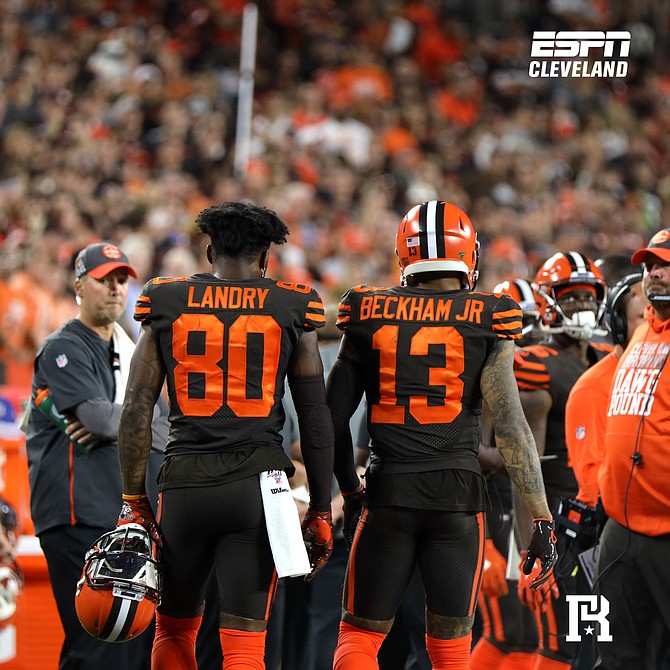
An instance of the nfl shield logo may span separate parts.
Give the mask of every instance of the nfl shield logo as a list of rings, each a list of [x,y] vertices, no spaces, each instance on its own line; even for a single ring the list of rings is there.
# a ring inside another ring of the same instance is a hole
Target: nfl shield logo
[[[281,484],[283,471],[279,470],[269,470],[267,476],[274,479],[276,484],[279,485]]]
[[[56,359],[56,363],[59,368],[63,368],[68,364],[68,360],[66,355],[64,354],[59,354]]]
[[[581,426],[576,428],[575,432],[575,436],[577,440],[582,440],[585,438],[586,434],[586,428],[583,426]]]

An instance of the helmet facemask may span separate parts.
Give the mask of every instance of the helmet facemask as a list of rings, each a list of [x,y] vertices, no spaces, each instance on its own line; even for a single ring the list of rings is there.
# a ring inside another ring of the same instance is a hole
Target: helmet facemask
[[[156,558],[155,544],[145,531],[139,532],[135,524],[127,524],[114,531],[103,535],[87,553],[84,577],[91,588],[112,588],[114,595],[138,599],[147,597],[158,604],[160,589],[160,567]]]
[[[538,302],[543,323],[542,327],[544,331],[554,334],[562,333],[576,340],[588,341],[595,335],[604,336],[608,333],[603,325],[606,308],[606,284],[601,272],[589,258],[577,252],[556,253],[547,260],[537,272],[533,285],[538,297]],[[569,317],[559,303],[566,301],[566,293],[579,290],[589,290],[595,297],[595,309],[575,311]]]
[[[603,324],[606,306],[604,299],[596,299],[597,311],[589,310],[577,311],[568,316],[560,305],[560,301],[556,298],[554,288],[549,295],[544,295],[545,305],[545,314],[549,315],[549,319],[543,319],[542,330],[554,334],[564,334],[573,339],[585,341],[591,340],[595,336],[607,336],[607,331]]]

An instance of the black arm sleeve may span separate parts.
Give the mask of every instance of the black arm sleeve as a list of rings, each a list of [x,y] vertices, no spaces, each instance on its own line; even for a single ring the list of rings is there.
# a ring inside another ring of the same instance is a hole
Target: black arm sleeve
[[[334,443],[332,421],[326,402],[323,377],[319,375],[306,377],[293,377],[288,380],[298,419],[302,457],[307,474],[310,492],[310,506],[323,512],[330,509]]]
[[[358,374],[355,362],[346,358],[338,357],[331,370],[327,384],[327,401],[332,415],[335,437],[335,451],[334,472],[342,493],[351,493],[359,488],[361,482],[356,470],[352,440],[349,421],[359,404],[363,394],[363,387],[362,382]]]

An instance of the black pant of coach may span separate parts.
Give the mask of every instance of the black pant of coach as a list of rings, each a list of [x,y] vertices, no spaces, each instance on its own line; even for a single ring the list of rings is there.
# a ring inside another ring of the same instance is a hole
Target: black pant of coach
[[[610,609],[608,617],[612,642],[598,642],[599,657],[594,667],[598,670],[658,670],[664,666],[663,662],[670,648],[670,552],[670,535],[651,537],[631,531],[610,518],[607,522],[600,540],[600,551],[598,567],[599,580],[596,586],[597,593],[608,598]]]

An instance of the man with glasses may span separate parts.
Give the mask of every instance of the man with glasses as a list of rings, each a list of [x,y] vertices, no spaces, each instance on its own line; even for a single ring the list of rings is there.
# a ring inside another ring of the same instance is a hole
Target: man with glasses
[[[568,459],[565,436],[565,407],[570,390],[582,373],[607,354],[611,346],[591,343],[592,336],[606,333],[601,327],[605,309],[606,284],[601,272],[589,258],[577,252],[557,253],[545,262],[538,271],[533,284],[538,296],[543,329],[551,336],[548,343],[521,348],[517,357],[516,377],[526,417],[533,433],[542,464],[542,470],[550,509],[555,516],[561,499],[576,498],[578,485]],[[565,537],[558,537],[559,562],[552,579],[535,593],[528,588],[528,577],[522,573],[519,582],[519,595],[522,602],[534,611],[539,635],[539,655],[533,670],[558,670],[570,668],[576,645],[565,640],[568,629],[568,613],[565,593],[576,593],[573,573],[576,557],[571,555]],[[530,536],[532,525],[524,506],[515,503],[515,518],[523,547]]]

